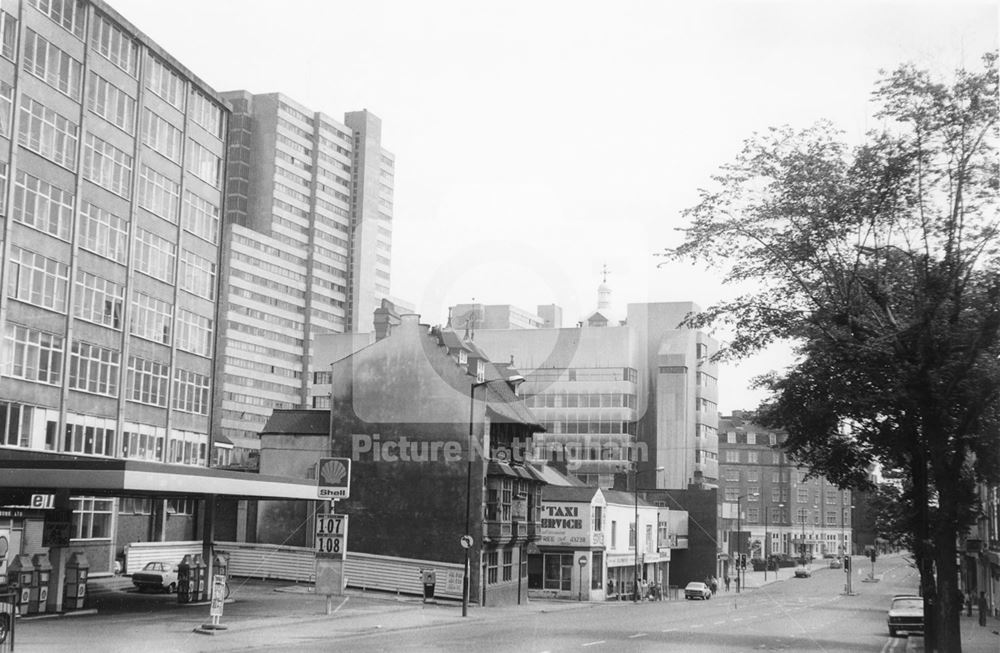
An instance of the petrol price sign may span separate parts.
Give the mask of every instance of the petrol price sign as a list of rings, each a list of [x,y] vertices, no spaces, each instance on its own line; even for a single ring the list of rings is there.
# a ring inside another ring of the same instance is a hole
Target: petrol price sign
[[[348,515],[326,514],[317,516],[316,525],[315,549],[317,557],[330,557],[343,558],[345,554],[347,545]]]

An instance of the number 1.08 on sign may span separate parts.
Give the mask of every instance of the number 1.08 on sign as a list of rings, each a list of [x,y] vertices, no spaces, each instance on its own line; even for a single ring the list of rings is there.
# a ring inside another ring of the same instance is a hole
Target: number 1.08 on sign
[[[343,557],[345,553],[347,544],[347,515],[319,515],[316,522],[316,556],[335,557]]]

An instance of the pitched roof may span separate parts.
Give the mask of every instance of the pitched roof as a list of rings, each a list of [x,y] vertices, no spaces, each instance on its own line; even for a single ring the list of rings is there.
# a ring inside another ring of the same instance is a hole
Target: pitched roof
[[[542,497],[543,501],[582,502],[589,503],[598,491],[597,487],[577,486],[564,486],[548,485],[542,488]]]
[[[326,409],[274,409],[271,416],[267,421],[261,431],[261,435],[270,434],[284,435],[282,434],[329,436],[330,432],[330,411]]]
[[[638,506],[655,507],[641,498],[636,499],[636,497],[633,493],[618,490],[604,489],[603,492],[608,503],[620,505],[632,505],[637,502]]]

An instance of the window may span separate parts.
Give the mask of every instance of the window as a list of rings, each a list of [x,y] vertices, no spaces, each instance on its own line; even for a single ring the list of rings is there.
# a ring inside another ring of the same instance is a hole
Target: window
[[[138,199],[139,205],[153,213],[176,224],[177,220],[177,211],[179,203],[179,184],[165,176],[144,165],[140,173]]]
[[[739,494],[739,487],[725,487],[724,493],[725,501],[734,502],[738,500]]]
[[[197,90],[192,89],[190,104],[190,113],[193,121],[204,128],[211,134],[217,138],[223,139],[223,110],[214,102]]]
[[[26,447],[32,447],[32,436],[36,429],[43,429],[46,436],[45,448],[52,451],[55,447],[55,431],[57,427],[58,411],[10,402],[0,401],[0,445]]]
[[[667,547],[671,546],[669,527],[669,522],[658,521],[657,526],[657,537],[658,547]]]
[[[176,257],[176,245],[168,240],[140,228],[136,234],[136,245],[134,255],[135,269],[152,277],[169,283],[173,282]]]
[[[123,497],[119,499],[118,514],[135,515],[148,515],[152,514],[152,500],[148,497]]]
[[[808,521],[808,509],[804,508],[797,508],[797,523],[803,524]]]
[[[760,487],[755,485],[751,486],[747,487],[748,498],[747,496],[748,501],[753,502],[757,502],[760,498]]]
[[[130,323],[130,333],[139,337],[170,345],[171,328],[173,312],[171,303],[149,296],[140,292],[136,292],[133,299],[133,307]]]
[[[182,498],[171,498],[167,500],[167,512],[172,514],[183,515],[193,515],[195,512],[195,500]]]
[[[214,187],[219,187],[221,178],[221,158],[213,153],[202,145],[194,140],[190,140],[188,151],[188,170]],[[308,202],[308,196],[305,201]]]
[[[129,458],[158,461],[163,461],[166,432],[166,428],[143,424],[129,423],[124,423],[123,442],[124,455]]]
[[[0,135],[9,137],[11,134],[11,125],[13,105],[13,86],[4,81],[0,81]]]
[[[612,549],[616,548],[617,542],[617,522],[613,520],[611,523],[611,547]]]
[[[71,499],[73,506],[71,529],[72,539],[111,539],[111,519],[114,507],[114,499],[99,499],[91,497],[75,497]]]
[[[746,474],[747,476],[746,480],[749,482],[759,482],[759,470],[747,470]]]
[[[70,240],[73,211],[74,196],[70,193],[19,170],[15,182],[13,216],[14,220],[55,236],[63,240]]]
[[[147,108],[143,111],[142,130],[142,142],[157,152],[176,163],[180,163],[182,140],[182,132],[172,124]]]
[[[29,149],[70,170],[75,170],[75,158],[78,139],[78,125],[26,95],[22,95],[21,104],[21,116],[19,130],[19,143]]]
[[[176,344],[179,349],[207,357],[211,355],[213,334],[213,322],[210,318],[182,309],[178,312],[177,329],[177,340]]]
[[[0,363],[0,372],[3,376],[56,385],[61,383],[61,377],[64,341],[62,336],[32,329],[7,321],[5,328],[3,347],[3,359]]]
[[[490,551],[485,554],[487,569],[487,584],[494,584],[498,582],[498,551]]]
[[[83,39],[84,31],[85,7],[77,0],[28,0],[40,12],[81,40]]]
[[[186,250],[182,250],[181,259],[179,284],[183,290],[187,291],[210,300],[215,298],[215,276],[216,268],[215,263]]]
[[[603,507],[599,506],[594,506],[593,529],[595,532],[599,532],[603,530]]]
[[[550,553],[545,553],[543,562],[544,568],[544,576],[543,585],[544,589],[550,589],[566,591],[571,590],[572,578],[574,567],[574,558],[573,554]]]
[[[833,526],[837,525],[837,511],[826,511],[826,525]]]
[[[507,547],[503,552],[502,577],[502,581],[511,581],[513,576],[513,550]]]
[[[739,451],[735,450],[726,450],[725,455],[725,463],[739,463]]]
[[[209,389],[210,385],[208,376],[177,368],[174,375],[174,386],[173,407],[179,411],[207,416],[210,404],[209,395]]]
[[[83,171],[85,178],[118,195],[128,198],[131,188],[132,157],[126,153],[92,134],[88,133],[85,140]]]
[[[69,267],[65,264],[11,244],[8,266],[8,281],[7,292],[9,297],[39,306],[61,312],[66,312]]]
[[[115,420],[84,416],[78,416],[68,415],[65,432],[64,450],[68,452],[97,455],[113,456],[115,429]]]
[[[630,522],[629,529],[629,548],[633,550],[636,546],[636,536],[637,538],[636,529],[636,522]]]
[[[17,19],[11,14],[6,12],[0,11],[0,32],[2,32],[2,44],[0,44],[0,53],[4,57],[12,61],[16,60],[17,26]]]
[[[41,79],[64,94],[75,100],[80,100],[82,73],[82,67],[81,63],[30,29],[27,29],[25,34],[24,57],[24,67],[26,71]]]
[[[128,365],[128,377],[126,391],[126,398],[131,401],[162,407],[166,407],[167,403],[168,375],[168,365],[166,364],[131,356]]]
[[[136,77],[138,53],[137,44],[120,28],[103,15],[95,13],[92,20],[92,24],[90,44],[93,49],[133,77]]]
[[[73,341],[71,348],[69,372],[69,387],[77,390],[110,396],[118,395],[118,378],[121,352],[81,341]]]
[[[112,213],[87,202],[83,202],[80,210],[79,235],[81,247],[99,255],[123,264],[126,262],[128,239],[128,222]]]
[[[77,275],[77,293],[75,299],[75,315],[82,319],[115,329],[120,329],[124,303],[125,291],[124,286],[87,272],[80,270]]]
[[[747,512],[747,517],[746,519],[748,523],[757,523],[760,519],[759,508],[755,507],[748,507]]]
[[[184,229],[197,236],[211,243],[216,243],[218,239],[220,212],[219,207],[215,204],[198,196],[190,191],[185,191],[185,197],[183,209],[182,222]]]
[[[751,464],[757,464],[759,461],[759,452],[755,451],[747,451],[747,462]]]
[[[799,487],[797,490],[797,501],[801,503],[809,501],[810,493],[808,488]]]
[[[725,481],[732,482],[740,482],[740,470],[737,468],[726,468],[723,473]]]
[[[91,71],[88,92],[88,108],[93,112],[124,131],[130,135],[134,133],[135,100],[123,90],[95,73]]]
[[[185,84],[183,79],[157,57],[150,55],[148,59],[148,66],[145,75],[147,88],[176,108],[182,111],[184,110]]]
[[[183,431],[172,429],[170,433],[167,456],[167,462],[182,464],[197,465],[203,466],[207,463],[208,441],[208,434],[189,431]]]

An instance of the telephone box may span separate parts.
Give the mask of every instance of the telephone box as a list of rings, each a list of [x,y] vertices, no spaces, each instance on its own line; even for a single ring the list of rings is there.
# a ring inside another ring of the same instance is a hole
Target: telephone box
[[[191,555],[185,555],[182,559],[178,566],[178,603],[190,603],[192,600],[193,581],[192,576],[195,571],[194,569],[193,560]]]

